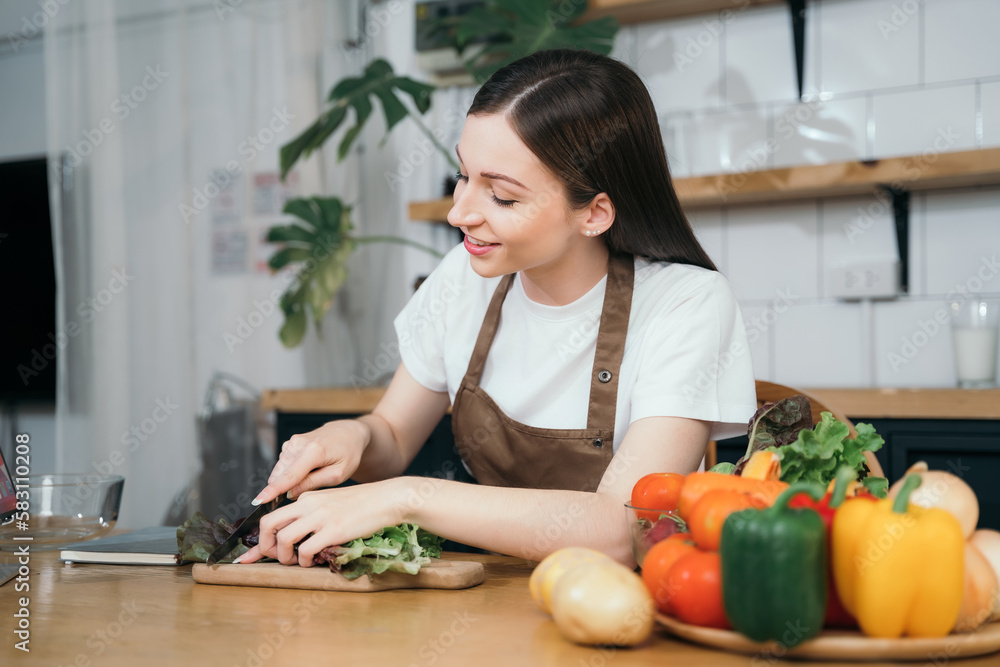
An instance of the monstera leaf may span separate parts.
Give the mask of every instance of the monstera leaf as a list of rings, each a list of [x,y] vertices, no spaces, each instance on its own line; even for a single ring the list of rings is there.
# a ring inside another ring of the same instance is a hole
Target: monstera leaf
[[[280,305],[286,319],[278,335],[285,346],[291,348],[297,346],[305,335],[307,324],[307,310],[311,313],[319,333],[322,318],[330,307],[337,292],[347,277],[347,261],[356,241],[349,236],[352,227],[349,208],[337,198],[314,197],[307,199],[294,199],[287,201],[283,211],[300,219],[292,224],[272,226],[268,231],[267,241],[282,245],[269,259],[268,264],[274,272],[291,265],[295,266],[295,277],[281,298]]]
[[[282,146],[280,152],[281,176],[283,180],[297,160],[308,156],[322,145],[344,122],[351,108],[354,112],[354,125],[345,132],[338,147],[338,162],[345,157],[373,111],[373,96],[381,104],[386,122],[386,138],[393,127],[410,113],[396,91],[401,91],[411,96],[418,111],[423,114],[430,108],[431,100],[430,96],[434,87],[394,73],[391,65],[383,59],[376,59],[367,66],[363,76],[344,78],[334,86],[328,97],[329,106],[312,125],[290,142]]]
[[[401,237],[391,236],[352,236],[353,226],[350,216],[351,208],[335,197],[291,198],[282,211],[299,219],[290,224],[272,226],[268,231],[266,241],[280,245],[267,262],[273,272],[292,266],[296,274],[279,301],[285,320],[278,336],[286,347],[293,348],[300,344],[306,333],[308,316],[312,316],[318,334],[321,335],[321,322],[348,275],[347,263],[352,251],[360,244],[386,242],[402,244],[420,249],[439,258],[443,255],[434,249]]]
[[[498,69],[520,58],[540,50],[559,48],[584,49],[607,55],[612,51],[619,22],[613,17],[606,17],[580,24],[576,24],[586,9],[586,0],[488,0],[483,6],[475,7],[463,15],[445,18],[434,24],[431,30],[446,30],[460,54],[471,44],[485,41],[485,45],[465,62],[466,67],[478,82],[483,83]]]

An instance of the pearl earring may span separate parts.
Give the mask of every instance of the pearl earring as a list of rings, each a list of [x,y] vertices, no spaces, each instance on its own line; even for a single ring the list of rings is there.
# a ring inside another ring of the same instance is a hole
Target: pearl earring
[[[585,231],[586,236],[592,236],[592,231],[588,230]]]

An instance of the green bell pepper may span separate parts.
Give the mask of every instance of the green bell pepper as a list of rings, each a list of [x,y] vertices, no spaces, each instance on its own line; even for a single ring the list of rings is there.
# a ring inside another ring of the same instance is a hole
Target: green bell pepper
[[[804,492],[819,501],[826,493],[819,484],[803,482],[794,484],[783,492],[770,508],[744,510],[730,515],[723,526],[720,546],[723,599],[726,614],[733,628],[756,641],[776,640],[789,649],[821,632],[825,614],[827,590],[827,540],[825,526],[819,514],[811,509],[791,509],[786,506],[792,497]]]

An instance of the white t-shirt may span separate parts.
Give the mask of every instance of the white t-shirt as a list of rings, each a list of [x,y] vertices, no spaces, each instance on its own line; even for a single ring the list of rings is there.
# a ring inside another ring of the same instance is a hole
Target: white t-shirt
[[[630,317],[618,388],[614,442],[616,451],[632,421],[655,416],[677,416],[713,422],[712,440],[744,434],[756,407],[754,377],[743,319],[728,281],[719,273],[684,264],[654,263],[637,258]],[[583,429],[586,425],[596,341],[605,292],[606,277],[576,302],[559,307],[540,304],[529,299],[517,274],[503,304],[498,330],[484,367],[480,385],[510,418],[536,428]],[[453,402],[465,373],[490,301],[501,278],[483,278],[472,270],[467,252],[461,244],[449,252],[394,320],[403,363],[417,382],[434,391],[448,392]]]

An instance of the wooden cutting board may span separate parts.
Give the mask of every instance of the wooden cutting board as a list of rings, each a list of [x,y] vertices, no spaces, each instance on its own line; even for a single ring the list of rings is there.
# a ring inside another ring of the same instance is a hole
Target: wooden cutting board
[[[478,585],[484,581],[484,567],[482,563],[467,561],[434,559],[431,564],[422,567],[416,575],[396,572],[386,572],[375,576],[373,580],[365,576],[349,580],[325,567],[304,568],[297,565],[285,565],[275,562],[240,564],[219,564],[211,566],[201,563],[194,564],[192,574],[196,583],[224,585],[362,592],[412,588],[463,589]]]

